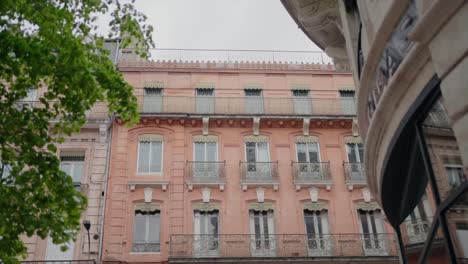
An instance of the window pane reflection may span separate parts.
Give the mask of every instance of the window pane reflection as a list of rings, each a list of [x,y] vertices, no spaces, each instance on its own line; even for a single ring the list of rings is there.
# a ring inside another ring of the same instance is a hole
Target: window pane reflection
[[[420,201],[410,214],[400,226],[400,230],[402,235],[403,243],[407,257],[409,263],[418,263],[420,256],[421,255],[433,221],[433,213],[436,211],[433,196],[429,184],[426,187],[426,192]]]
[[[428,150],[440,198],[443,200],[466,179],[466,171],[464,171],[457,142],[441,99],[439,99],[434,105],[423,122],[422,124],[422,128],[427,150]]]
[[[468,191],[466,191],[445,213],[450,233],[451,238],[455,253],[460,263],[468,263]]]

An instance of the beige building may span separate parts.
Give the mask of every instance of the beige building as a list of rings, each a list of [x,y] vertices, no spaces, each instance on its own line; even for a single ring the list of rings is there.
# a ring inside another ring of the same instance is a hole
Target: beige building
[[[352,69],[357,89],[358,128],[365,142],[365,169],[369,186],[399,236],[402,263],[465,263],[468,257],[467,176],[468,166],[468,46],[468,2],[461,0],[410,0],[376,1],[345,0],[309,1],[282,0],[283,4],[294,20],[309,38],[326,52],[343,69]],[[408,238],[409,233],[421,236],[417,241]]]

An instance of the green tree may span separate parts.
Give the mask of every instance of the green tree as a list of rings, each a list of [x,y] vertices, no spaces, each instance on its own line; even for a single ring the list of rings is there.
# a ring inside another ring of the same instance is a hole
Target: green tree
[[[80,215],[86,206],[86,198],[74,188],[71,178],[60,170],[60,162],[57,156],[57,144],[63,141],[66,136],[79,131],[86,120],[85,111],[89,110],[97,101],[107,101],[111,112],[116,112],[131,125],[138,120],[137,104],[131,86],[126,82],[108,57],[109,52],[103,46],[104,38],[95,33],[99,26],[97,16],[110,16],[110,34],[105,37],[113,38],[124,35],[122,45],[135,45],[136,53],[145,57],[149,48],[154,45],[151,39],[152,28],[145,23],[146,17],[134,8],[133,2],[122,0],[2,0],[0,6],[0,162],[0,258],[5,263],[16,263],[17,259],[26,256],[26,249],[19,236],[23,234],[28,236],[37,235],[44,238],[50,235],[55,243],[62,243],[75,238],[80,226]],[[46,92],[39,96],[35,105],[25,106],[17,102],[27,96],[28,90],[47,86]]]

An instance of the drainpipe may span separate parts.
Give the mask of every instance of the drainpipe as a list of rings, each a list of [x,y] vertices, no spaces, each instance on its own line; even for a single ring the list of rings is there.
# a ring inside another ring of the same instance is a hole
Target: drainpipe
[[[109,139],[107,149],[107,153],[105,171],[104,191],[103,202],[101,210],[100,232],[99,240],[98,255],[97,264],[101,263],[102,254],[103,246],[103,241],[104,227],[105,215],[106,205],[108,186],[109,173],[110,159],[111,150],[112,136],[112,130],[115,117],[115,113],[113,113],[111,119],[111,123],[109,127]]]

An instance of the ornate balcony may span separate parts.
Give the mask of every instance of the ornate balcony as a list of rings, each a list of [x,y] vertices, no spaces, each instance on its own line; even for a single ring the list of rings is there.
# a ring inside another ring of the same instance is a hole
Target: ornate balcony
[[[194,186],[206,187],[213,186],[219,186],[220,190],[224,190],[225,183],[226,183],[225,177],[225,173],[226,161],[206,161],[208,162],[200,161],[187,161],[186,168],[186,183],[189,189],[192,190]]]
[[[326,187],[327,191],[331,189],[332,181],[330,170],[330,161],[326,162],[292,162],[292,167],[293,183],[296,187],[296,190],[299,190],[303,187]]]
[[[280,98],[262,97],[258,98],[238,97],[196,97],[174,96],[146,95],[144,96],[138,96],[139,108],[140,113],[144,115],[187,115],[217,115],[221,116],[228,115],[250,116],[254,114],[261,116],[327,116],[352,117],[356,115],[356,111],[354,105],[354,99],[338,98]]]
[[[278,168],[278,161],[274,162],[240,162],[240,171],[241,175],[240,180],[241,186],[243,190],[247,190],[248,186],[272,186],[276,191],[279,187]]]
[[[251,258],[256,259],[261,258],[276,259],[285,258],[295,260],[313,258],[318,260],[321,258],[330,260],[330,258],[352,258],[356,261],[368,261],[372,263],[377,260],[397,260],[397,251],[395,237],[393,234],[284,234],[259,235],[239,234],[207,235],[192,235],[172,235],[170,241],[170,255],[169,262],[175,263],[194,262],[203,262],[202,259],[209,258],[209,262],[216,262],[217,259],[222,260],[242,258]]]
[[[419,218],[421,219],[412,220],[408,220],[403,222],[404,228],[406,232],[406,240],[407,240],[405,244],[409,245],[420,244],[424,244],[425,241],[429,232],[429,231],[431,224],[431,219],[423,219]]]
[[[363,187],[367,185],[367,181],[364,172],[363,163],[357,162],[343,162],[343,167],[345,175],[345,181],[347,185],[349,190],[351,190],[355,187]]]

